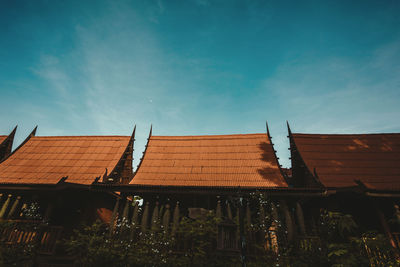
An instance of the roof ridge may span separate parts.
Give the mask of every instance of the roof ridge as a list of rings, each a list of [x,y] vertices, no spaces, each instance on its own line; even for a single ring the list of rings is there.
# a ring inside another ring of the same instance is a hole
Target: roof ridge
[[[245,137],[246,136],[263,135],[263,136],[268,134],[265,133],[248,133],[244,134],[230,134],[212,135],[207,135],[209,134],[203,135],[185,135],[181,136],[173,135],[170,136],[166,135],[152,135],[151,138],[160,138],[158,137],[167,138],[188,138],[193,137],[197,138],[206,137],[204,138],[213,137],[237,137],[241,136]]]
[[[400,135],[400,133],[339,133],[327,134],[315,133],[317,134],[311,133],[292,133],[292,135],[298,135],[317,136],[371,136],[390,135]]]
[[[126,135],[71,135],[73,136],[65,135],[58,135],[60,136],[54,135],[56,136],[34,136],[34,138],[58,138],[65,137],[69,138],[80,137],[126,137],[130,138],[130,136]]]

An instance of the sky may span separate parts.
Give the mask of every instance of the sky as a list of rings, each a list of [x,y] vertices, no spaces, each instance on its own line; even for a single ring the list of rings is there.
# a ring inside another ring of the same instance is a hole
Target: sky
[[[285,167],[290,166],[286,122],[289,121],[292,131],[306,133],[365,133],[400,132],[400,1],[338,1],[305,1],[175,0],[89,1],[0,0],[0,134],[6,135],[18,124],[15,147],[38,125],[37,135],[129,135],[137,124],[134,160],[134,168],[139,163],[152,123],[154,135],[183,135],[264,133],[267,120],[281,164]]]

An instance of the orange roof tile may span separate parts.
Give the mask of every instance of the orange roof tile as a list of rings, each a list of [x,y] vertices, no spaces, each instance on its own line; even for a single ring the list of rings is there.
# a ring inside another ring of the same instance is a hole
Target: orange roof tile
[[[359,180],[369,188],[381,190],[400,190],[400,134],[350,134],[346,135],[330,134],[292,134],[296,146],[305,163],[312,173],[315,168],[319,179],[326,187],[345,187],[357,185],[355,181]]]
[[[109,173],[114,169],[127,147],[130,140],[130,136],[45,136],[41,137],[33,136],[11,156],[0,164],[0,183],[37,184],[56,184],[63,177],[68,176],[66,182],[84,184],[91,184],[95,178],[104,174],[107,167]]]
[[[257,188],[288,187],[277,164],[272,146],[266,134],[238,134],[232,135],[186,136],[151,136],[143,159],[135,175],[130,184],[157,186],[192,186],[215,187],[252,187]]]

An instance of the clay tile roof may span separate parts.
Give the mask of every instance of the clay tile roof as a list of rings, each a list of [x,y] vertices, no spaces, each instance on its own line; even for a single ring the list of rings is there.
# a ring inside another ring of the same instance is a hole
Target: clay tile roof
[[[292,134],[296,146],[305,163],[312,173],[315,168],[319,179],[324,186],[331,187],[346,187],[358,185],[355,181],[360,181],[366,186],[371,189],[384,190],[400,190],[400,134],[355,134],[341,135],[333,134],[329,135],[319,134]]]
[[[33,184],[56,184],[63,177],[68,176],[66,182],[82,184],[91,184],[95,178],[104,174],[107,167],[109,173],[114,169],[128,145],[130,138],[129,136],[54,136],[50,137],[44,136],[32,137],[6,160],[0,164],[0,183]]]
[[[287,187],[276,160],[273,148],[266,134],[238,134],[232,135],[186,136],[151,136],[143,159],[135,175],[130,184],[156,186],[188,186],[211,187],[245,187],[258,188]]]

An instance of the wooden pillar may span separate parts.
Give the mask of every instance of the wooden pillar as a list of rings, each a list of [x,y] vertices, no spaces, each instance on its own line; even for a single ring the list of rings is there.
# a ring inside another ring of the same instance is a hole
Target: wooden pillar
[[[259,223],[262,225],[266,224],[265,223],[265,211],[263,206],[262,203],[260,203],[259,208]]]
[[[227,218],[230,220],[232,220],[232,213],[231,209],[230,204],[231,203],[227,202],[227,207],[226,205],[227,213]]]
[[[270,249],[276,253],[280,252],[279,251],[278,240],[278,233],[277,235],[278,229],[278,224],[279,220],[278,211],[276,206],[272,201],[271,204],[271,210],[272,222],[270,227],[268,230],[269,241]]]
[[[159,204],[157,201],[156,204],[153,210],[151,222],[151,229],[152,231],[156,231],[158,230],[159,222]]]
[[[167,233],[169,228],[170,216],[170,205],[168,204],[166,204],[166,209],[163,216],[163,227],[165,232]]]
[[[142,213],[141,225],[141,229],[142,233],[145,233],[147,230],[147,226],[149,211],[149,202],[146,202],[143,214]]]
[[[252,223],[251,220],[251,213],[249,201],[247,201],[246,214],[246,218],[247,228],[250,229]]]
[[[54,208],[54,202],[50,201],[49,204],[46,209],[44,216],[44,221],[48,221],[50,219],[52,212]]]
[[[110,235],[113,232],[115,224],[117,218],[118,212],[119,207],[120,199],[118,198],[115,204],[112,215],[110,222]]]
[[[222,219],[222,214],[221,205],[221,201],[219,200],[217,201],[216,214],[216,218],[218,219]]]
[[[306,234],[306,231],[304,219],[303,211],[301,206],[299,202],[296,202],[296,214],[299,225],[300,231],[303,236],[307,235]]]
[[[173,216],[173,221],[172,234],[174,235],[176,232],[178,228],[179,224],[180,211],[179,210],[179,202],[177,202],[176,205]]]
[[[131,220],[132,225],[135,226],[138,224],[138,217],[139,205],[138,201],[135,201],[135,202],[131,204],[134,206],[132,215]]]
[[[6,212],[10,203],[12,195],[10,194],[9,194],[7,199],[4,203],[0,211],[0,219],[5,219],[6,217]]]
[[[132,203],[134,206],[132,215],[131,220],[131,225],[130,238],[133,239],[134,239],[138,223],[138,221],[139,205],[138,201],[134,201],[134,203]]]
[[[19,196],[18,195],[12,206],[9,213],[8,212],[7,219],[12,219],[14,216],[17,210],[21,197]]]
[[[294,231],[293,227],[293,223],[290,212],[287,205],[285,200],[282,200],[281,203],[282,210],[284,214],[285,218],[286,229],[287,233],[287,238],[289,243],[291,243],[293,240]]]
[[[126,220],[128,220],[128,216],[131,203],[128,199],[127,199],[125,203],[124,209],[122,214],[122,218]]]

